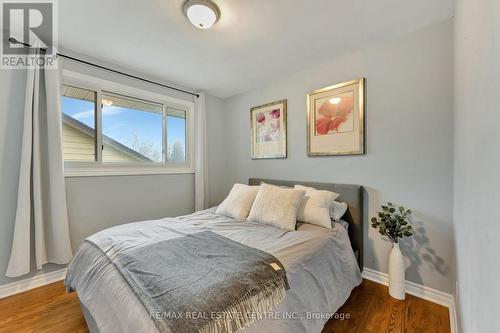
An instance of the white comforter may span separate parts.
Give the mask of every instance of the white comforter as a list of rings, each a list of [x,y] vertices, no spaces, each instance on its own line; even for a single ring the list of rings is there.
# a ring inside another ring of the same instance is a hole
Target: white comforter
[[[346,230],[337,223],[332,231],[309,224],[303,224],[295,231],[284,231],[272,226],[257,223],[240,221],[215,214],[214,208],[181,217],[127,224],[101,231],[101,236],[119,229],[126,231],[131,235],[141,235],[136,238],[132,237],[123,242],[122,246],[140,246],[141,239],[147,238],[160,240],[178,237],[203,230],[208,230],[242,243],[272,254],[284,264],[290,286],[284,302],[262,320],[251,325],[245,332],[320,332],[328,319],[348,298],[352,289],[361,283],[361,275],[354,256]],[[149,314],[113,265],[94,247],[84,242],[70,265],[66,279],[66,285],[77,290],[80,300],[92,315],[101,333],[114,333],[159,332]],[[161,225],[175,226],[176,233],[169,231]]]

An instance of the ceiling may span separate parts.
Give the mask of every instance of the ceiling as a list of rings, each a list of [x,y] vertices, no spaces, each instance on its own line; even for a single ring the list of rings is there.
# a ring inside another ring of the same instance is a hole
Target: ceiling
[[[213,95],[225,98],[263,85],[276,79],[380,40],[392,38],[452,17],[454,0],[214,0],[221,9],[221,20],[211,30],[200,30],[192,26],[182,13],[183,0],[60,0],[59,38],[61,48],[78,53],[195,90],[203,90]]]

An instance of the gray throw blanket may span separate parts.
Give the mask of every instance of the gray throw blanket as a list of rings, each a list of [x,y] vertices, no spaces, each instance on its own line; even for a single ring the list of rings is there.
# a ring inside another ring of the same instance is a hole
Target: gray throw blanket
[[[120,248],[115,240],[108,238],[101,244],[94,239],[87,239],[104,253],[117,269],[143,304],[160,331],[213,333],[218,332],[233,332],[246,327],[260,319],[269,311],[282,302],[289,287],[284,267],[275,257],[265,252],[239,243],[209,231],[204,231],[176,238],[164,240],[140,246],[125,247],[117,251],[106,251],[110,248]]]

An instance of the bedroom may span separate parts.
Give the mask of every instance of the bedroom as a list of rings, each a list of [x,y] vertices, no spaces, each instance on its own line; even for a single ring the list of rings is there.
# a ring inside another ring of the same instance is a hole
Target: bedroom
[[[497,231],[493,209],[499,196],[497,144],[500,140],[495,100],[500,83],[500,4],[493,0],[395,1],[299,1],[69,0],[61,1],[2,1],[2,39],[0,84],[0,332],[182,332],[207,331],[336,332],[499,332],[494,301],[500,290],[495,280]],[[181,288],[185,293],[164,292]]]

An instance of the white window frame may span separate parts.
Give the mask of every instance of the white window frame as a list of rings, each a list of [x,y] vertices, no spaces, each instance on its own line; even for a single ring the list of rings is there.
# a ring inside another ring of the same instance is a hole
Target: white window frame
[[[171,174],[190,174],[194,173],[194,153],[195,149],[194,144],[194,115],[195,103],[188,101],[164,95],[106,80],[64,69],[62,72],[62,85],[68,85],[80,88],[91,90],[96,92],[96,141],[96,155],[97,161],[93,162],[84,162],[64,161],[64,177],[109,176],[132,175]],[[167,107],[181,108],[186,110],[186,143],[185,147],[186,151],[186,162],[181,164],[177,163],[168,163],[164,157],[165,163],[149,163],[145,164],[127,163],[103,163],[102,160],[102,141],[101,111],[102,107],[101,102],[103,92],[114,93],[141,100],[147,100],[163,105],[163,142],[164,156],[167,146],[166,123],[166,117]]]

